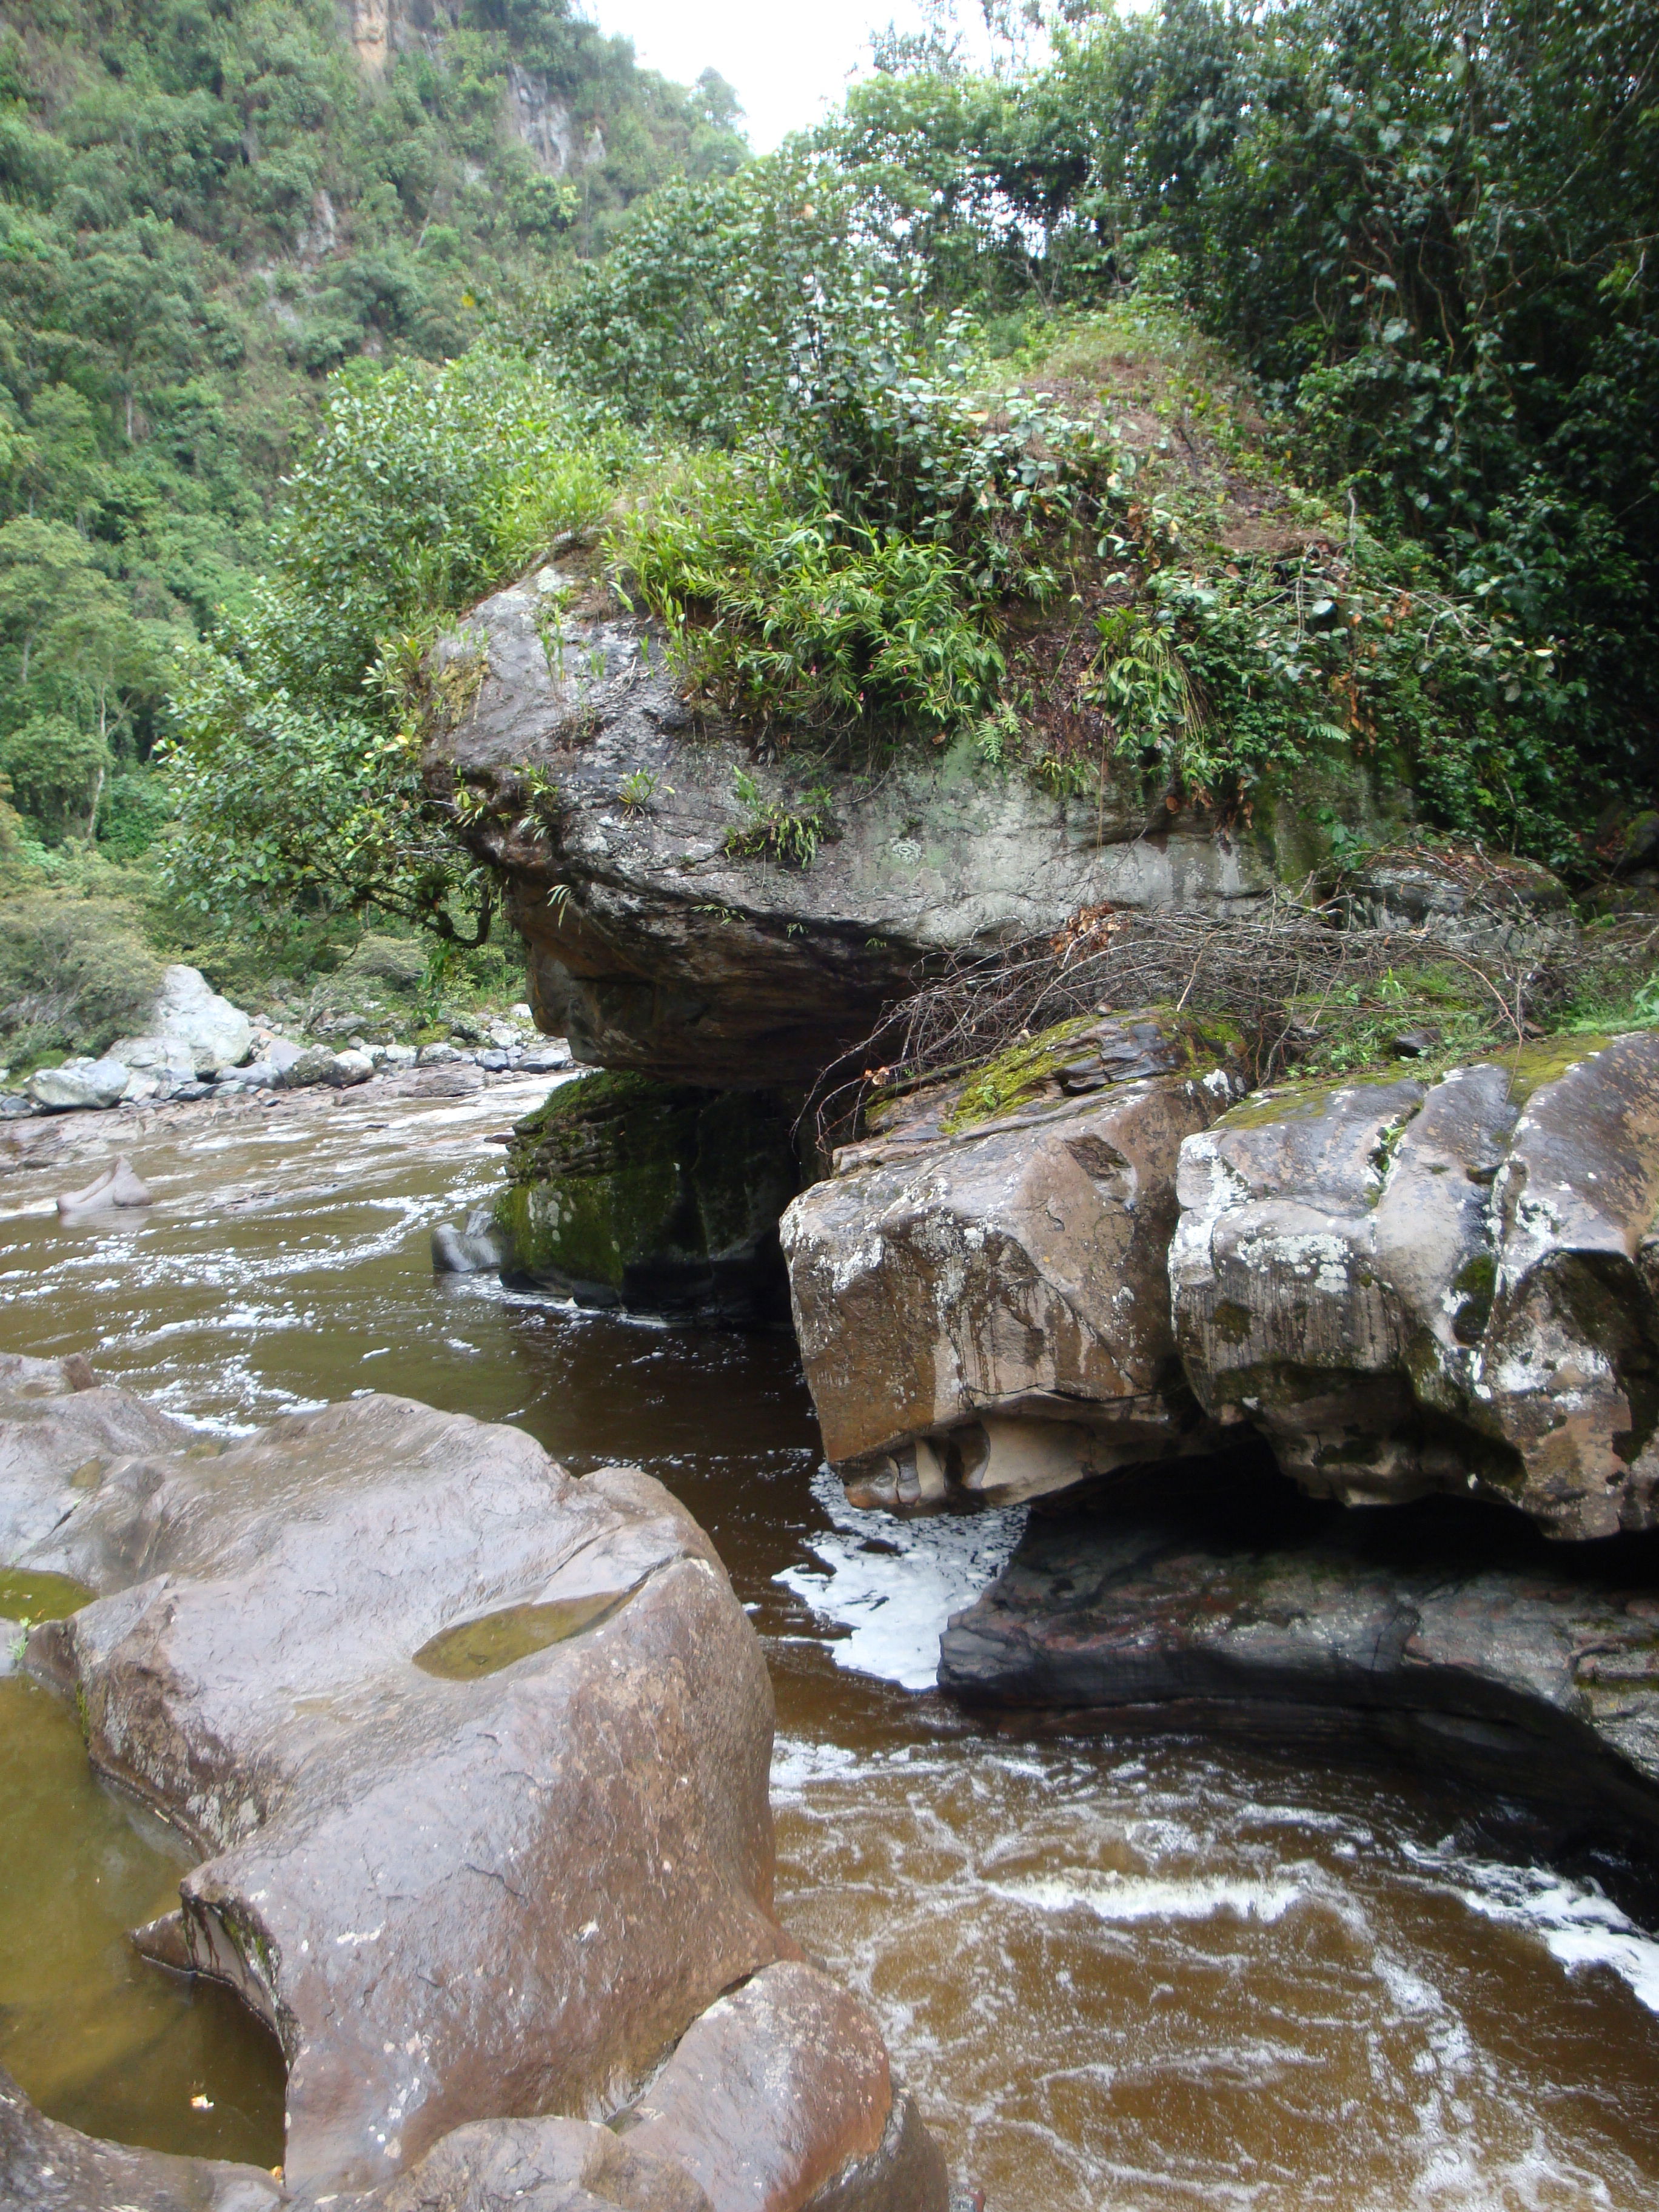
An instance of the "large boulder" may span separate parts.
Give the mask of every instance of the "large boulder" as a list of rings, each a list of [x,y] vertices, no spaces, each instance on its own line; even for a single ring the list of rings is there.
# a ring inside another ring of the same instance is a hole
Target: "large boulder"
[[[944,2212],[947,2192],[944,2165],[907,2094],[894,2088],[884,2046],[866,2011],[814,1966],[787,1962],[767,1968],[714,2005],[693,2025],[644,2097],[609,2127],[561,2118],[474,2124],[450,2133],[410,2172],[367,2197],[337,2200],[337,2212],[513,2212],[527,2203],[574,2212]]]
[[[0,2076],[0,2194],[59,2212],[259,2212],[276,2201],[317,2212],[505,2212],[527,2202],[588,2212],[945,2212],[945,2172],[865,2008],[799,1958],[771,1910],[770,1687],[756,1636],[703,1534],[661,1486],[633,1469],[605,1468],[575,1484],[520,1431],[372,1395],[288,1420],[224,1449],[204,1443],[99,1462],[64,1490],[76,1436],[23,1471],[38,1495],[4,1563],[104,1593],[28,1637],[31,1670],[74,1693],[94,1762],[210,1854],[181,1885],[181,1909],[135,1933],[143,1955],[228,1982],[276,2028],[289,2065],[283,2187],[254,2170],[131,2152],[54,2124]],[[85,1363],[15,1363],[7,1371],[23,1406],[99,1396]]]
[[[1068,1022],[974,1077],[907,1101],[904,1121],[838,1157],[838,1172],[796,1199],[781,1224],[799,1340],[828,1455],[861,1502],[902,1504],[942,1500],[952,1489],[1003,1501],[1032,1497],[1138,1462],[1212,1449],[1217,1437],[1181,1376],[1170,1320],[1166,1255],[1176,1215],[1175,1171],[1182,1141],[1206,1127],[1237,1092],[1225,1036],[1165,1016]]]
[[[1419,933],[1435,942],[1469,952],[1540,953],[1571,933],[1571,898],[1562,881],[1539,864],[1516,854],[1491,854],[1474,848],[1418,843],[1386,848],[1370,856],[1347,878],[1343,900],[1352,920],[1366,927]]]
[[[1550,1801],[1574,1830],[1593,1812],[1650,1838],[1659,1831],[1659,1568],[1650,1537],[1565,1554],[1516,1516],[1437,1498],[1384,1513],[1358,1514],[1299,1497],[1281,1478],[1235,1455],[1208,1468],[1116,1488],[1106,1509],[1036,1514],[1003,1576],[951,1623],[941,1641],[940,1686],[970,1705],[1085,1712],[1107,1729],[1218,1727],[1282,1745],[1296,1738],[1407,1750],[1503,1792]]]
[[[88,1498],[114,1463],[134,1455],[182,1451],[197,1442],[197,1433],[141,1397],[101,1382],[82,1354],[58,1360],[0,1353],[0,1569],[15,1565]]]
[[[98,1059],[74,1058],[57,1067],[39,1069],[27,1079],[27,1095],[36,1106],[55,1112],[90,1109],[106,1109],[119,1103],[129,1085],[131,1072],[128,1063],[109,1054]]]
[[[1188,1380],[1215,1420],[1257,1427],[1304,1488],[1353,1503],[1399,1501],[1432,1489],[1471,1492],[1516,1505],[1557,1536],[1590,1538],[1656,1525],[1659,1364],[1659,1035],[1648,1032],[1533,1047],[1510,1061],[1462,1068],[1429,1085],[1411,1078],[1308,1086],[1247,1101],[1183,1146],[1178,1178],[1182,1212],[1169,1259],[1176,1333]]]
[[[799,1181],[788,1113],[765,1092],[727,1094],[627,1074],[591,1074],[559,1085],[542,1107],[517,1124],[509,1158],[510,1182],[495,1211],[507,1274],[574,1296],[585,1303],[707,1316],[738,1322],[783,1319],[788,1310],[776,1221]]]
[[[971,740],[883,755],[863,769],[824,761],[757,760],[753,744],[691,713],[675,685],[663,636],[568,568],[549,566],[483,602],[434,653],[426,779],[438,796],[469,790],[463,835],[508,880],[510,915],[527,942],[536,1019],[589,1064],[728,1088],[805,1085],[939,953],[1056,928],[1079,908],[1103,902],[1233,915],[1254,909],[1273,883],[1273,831],[1225,830],[1202,811],[1148,801],[1133,776],[1085,798],[1056,794],[981,761]],[[817,847],[806,867],[780,856],[767,830],[789,817],[811,825]]]
[[[22,1562],[111,1593],[30,1638],[28,1663],[75,1693],[94,1761],[211,1854],[182,1884],[182,1911],[142,1938],[149,1955],[225,1978],[276,2028],[289,2061],[287,2179],[298,2191],[368,2186],[410,2162],[451,2128],[473,2119],[549,2111],[603,2119],[641,2084],[720,1990],[792,1950],[771,1912],[770,1691],[758,1644],[707,1540],[659,1484],[617,1468],[573,1483],[526,1436],[398,1400],[368,1397],[290,1419],[220,1453],[118,1462]]]
[[[228,1000],[213,992],[198,969],[179,963],[166,969],[161,989],[142,1035],[121,1041],[111,1052],[133,1071],[155,1070],[175,1075],[185,1070],[198,1078],[210,1078],[246,1060],[252,1042],[252,1024],[248,1016]]]

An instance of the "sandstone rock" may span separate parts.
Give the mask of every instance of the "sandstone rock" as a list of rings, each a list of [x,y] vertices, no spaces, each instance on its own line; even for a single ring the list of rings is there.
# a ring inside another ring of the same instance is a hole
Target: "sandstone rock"
[[[1514,1516],[1441,1498],[1364,1515],[1301,1498],[1274,1475],[1236,1460],[1115,1489],[1109,1510],[1036,1515],[1003,1577],[949,1626],[941,1644],[940,1685],[969,1704],[1090,1711],[1102,1726],[1253,1730],[1279,1744],[1301,1736],[1377,1741],[1455,1764],[1467,1779],[1555,1801],[1575,1823],[1595,1808],[1651,1832],[1659,1826],[1659,1566],[1651,1537],[1565,1552]]]
[[[799,1180],[787,1113],[763,1094],[725,1094],[629,1075],[590,1075],[557,1087],[544,1106],[518,1123],[510,1157],[512,1183],[497,1212],[508,1273],[593,1303],[668,1312],[698,1312],[738,1322],[781,1318],[787,1297],[775,1224]]]
[[[350,1049],[337,1052],[326,1046],[313,1046],[295,1054],[280,1072],[279,1080],[282,1087],[295,1089],[320,1085],[337,1090],[345,1090],[368,1081],[376,1071],[368,1054]]]
[[[947,2192],[944,2162],[902,2093],[896,2098],[884,2045],[867,2010],[814,1966],[787,1962],[768,1968],[709,2008],[688,2031],[670,2062],[636,2106],[623,2140],[627,2148],[682,2166],[699,2185],[714,2212],[792,2212],[803,2206],[855,2212],[944,2212]]]
[[[118,1104],[128,1085],[131,1070],[123,1061],[107,1057],[96,1060],[79,1059],[68,1061],[58,1068],[39,1070],[28,1079],[27,1093],[35,1104],[50,1110],[106,1109]]]
[[[1659,1037],[1648,1033],[1531,1048],[1515,1062],[1460,1069],[1431,1087],[1412,1079],[1313,1087],[1248,1102],[1183,1146],[1178,1179],[1182,1212],[1169,1259],[1177,1338],[1192,1387],[1217,1420],[1255,1425],[1303,1486],[1354,1503],[1400,1500],[1433,1488],[1474,1492],[1518,1506],[1555,1534],[1583,1539],[1655,1524],[1659,1317],[1653,1224],[1659,1193]]]
[[[0,1353],[0,1566],[15,1566],[85,1501],[112,1465],[133,1455],[183,1450],[197,1442],[197,1433],[140,1397],[100,1382],[82,1355],[56,1361]]]
[[[793,1949],[771,1915],[770,1691],[757,1639],[704,1536],[657,1483],[617,1468],[574,1483],[523,1433],[371,1396],[287,1421],[221,1452],[118,1462],[23,1562],[112,1593],[31,1636],[28,1662],[76,1694],[94,1762],[215,1854],[182,1883],[183,1913],[148,1936],[146,1948],[227,1979],[276,2028],[289,2060],[287,2182],[301,2193],[374,2185],[469,2120],[551,2111],[599,2119],[634,2093],[720,1991]]]
[[[1148,805],[1131,778],[1097,799],[1060,798],[980,762],[970,742],[884,758],[877,775],[755,763],[752,745],[717,727],[697,726],[675,689],[660,635],[591,597],[587,613],[572,608],[581,581],[550,567],[484,601],[434,653],[434,692],[441,707],[425,756],[429,787],[447,796],[459,775],[500,807],[465,832],[480,854],[507,873],[512,919],[526,940],[537,1022],[568,1039],[580,1061],[675,1080],[736,1088],[808,1084],[836,1050],[866,1034],[881,1009],[912,985],[929,955],[1056,927],[1080,907],[1102,902],[1231,915],[1248,912],[1271,888],[1274,859],[1267,836],[1235,834],[1200,811]],[[730,849],[756,818],[739,794],[738,775],[752,779],[763,806],[799,811],[820,781],[830,790],[819,849],[806,869]],[[528,805],[522,779],[526,765],[557,781],[557,814]],[[621,781],[642,771],[657,780],[648,810],[627,804]]]
[[[622,2212],[709,2212],[708,2200],[684,2169],[637,2151],[606,2127],[567,2118],[475,2123],[447,2135],[410,2172],[368,2196],[334,2198],[334,2212],[604,2212],[613,2206]]]
[[[1197,1030],[1131,1016],[1120,1021],[1066,1024],[1050,1048],[1060,1076],[1014,1112],[958,1127],[963,1085],[949,1085],[896,1133],[839,1155],[840,1171],[796,1199],[781,1224],[799,1340],[828,1455],[866,1503],[941,1500],[953,1486],[1005,1501],[1051,1491],[1139,1462],[1212,1449],[1216,1439],[1180,1375],[1170,1321],[1165,1255],[1176,1215],[1175,1170],[1182,1140],[1206,1127],[1236,1089]],[[1097,1089],[1068,1099],[1060,1087],[1086,1051]]]
[[[551,1073],[568,1068],[572,1065],[572,1054],[568,1042],[562,1038],[551,1038],[528,1046],[524,1049],[518,1064],[522,1072],[532,1073]]]
[[[1440,943],[1467,951],[1515,950],[1542,940],[1571,922],[1569,895],[1559,879],[1540,866],[1515,855],[1492,856],[1479,850],[1416,847],[1380,853],[1353,873],[1347,895],[1347,907],[1354,921],[1370,927],[1423,932]]]
[[[173,2156],[91,2138],[47,2118],[36,2110],[9,2075],[0,2069],[0,2203],[21,2212],[274,2212],[287,2201],[278,2181],[258,2167]]]
[[[67,1223],[105,1209],[140,1209],[154,1204],[154,1194],[136,1173],[127,1155],[122,1154],[94,1180],[76,1191],[59,1194],[57,1204],[60,1219]]]
[[[204,1079],[245,1060],[252,1044],[252,1024],[246,1013],[211,989],[199,971],[181,963],[167,968],[161,989],[143,1036],[124,1041],[112,1050],[131,1066],[146,1070],[181,1061],[186,1073]]]

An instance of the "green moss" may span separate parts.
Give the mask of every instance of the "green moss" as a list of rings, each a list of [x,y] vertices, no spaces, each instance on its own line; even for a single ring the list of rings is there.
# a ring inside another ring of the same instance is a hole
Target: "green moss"
[[[1066,1047],[1098,1025],[1097,1018],[1085,1016],[1062,1022],[1030,1040],[1012,1047],[987,1063],[965,1085],[957,1104],[942,1125],[951,1133],[980,1121],[1001,1117],[1036,1099],[1048,1084],[1057,1079],[1069,1057]]]
[[[1452,1323],[1454,1337],[1462,1344],[1471,1345],[1479,1342],[1489,1319],[1496,1289],[1497,1270],[1494,1255],[1484,1251],[1471,1257],[1454,1278],[1450,1289],[1461,1302]]]
[[[1253,1323],[1249,1310],[1235,1301],[1224,1299],[1217,1302],[1211,1316],[1212,1325],[1217,1335],[1225,1343],[1233,1346],[1245,1341],[1250,1334]]]
[[[635,1074],[605,1073],[560,1085],[542,1107],[517,1124],[508,1160],[512,1181],[495,1210],[514,1272],[600,1297],[643,1304],[681,1303],[720,1269],[744,1269],[775,1240],[775,1222],[799,1183],[787,1118],[772,1097],[663,1084]]]
[[[1503,1062],[1510,1071],[1510,1096],[1516,1105],[1523,1108],[1537,1091],[1565,1073],[1569,1068],[1605,1048],[1612,1040],[1607,1035],[1593,1033],[1579,1036],[1557,1036],[1527,1044]]]
[[[949,1134],[1009,1115],[1039,1101],[1076,1055],[1076,1047],[1111,1026],[1152,1029],[1174,1049],[1173,1066],[1183,1070],[1243,1060],[1244,1042],[1240,1025],[1223,1017],[1180,1015],[1169,1007],[1158,1006],[1107,1016],[1088,1015],[1072,1018],[1004,1050],[967,1079],[956,1104],[941,1124]]]

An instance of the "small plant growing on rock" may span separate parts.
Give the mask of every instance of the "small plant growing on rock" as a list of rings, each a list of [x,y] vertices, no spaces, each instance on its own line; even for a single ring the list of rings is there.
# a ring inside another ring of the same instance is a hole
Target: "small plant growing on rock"
[[[654,798],[659,793],[670,797],[674,796],[672,787],[665,785],[653,770],[640,768],[627,774],[619,781],[618,794],[627,812],[633,817],[647,812]]]
[[[727,830],[723,848],[730,857],[769,859],[781,866],[793,866],[803,870],[809,868],[822,842],[834,832],[829,812],[830,792],[826,784],[813,785],[793,811],[781,799],[766,801],[753,778],[739,769],[736,778],[736,793],[748,818]]]

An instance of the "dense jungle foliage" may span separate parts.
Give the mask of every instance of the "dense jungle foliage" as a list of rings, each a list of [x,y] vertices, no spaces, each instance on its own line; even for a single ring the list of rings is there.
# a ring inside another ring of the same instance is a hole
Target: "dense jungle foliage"
[[[17,372],[0,617],[20,684],[3,764],[40,836],[143,840],[103,765],[170,738],[171,879],[200,910],[264,917],[379,910],[468,937],[487,926],[489,894],[416,776],[425,649],[442,617],[569,537],[586,540],[620,592],[663,620],[690,689],[770,750],[847,764],[893,744],[935,743],[1082,799],[1127,778],[1152,806],[1206,803],[1226,819],[1363,778],[1412,793],[1425,823],[1544,858],[1581,879],[1641,854],[1658,779],[1659,349],[1653,260],[1659,196],[1659,17],[1638,0],[1168,1],[1144,15],[1079,0],[1013,25],[991,70],[970,70],[948,35],[879,41],[876,68],[812,139],[742,162],[723,87],[672,94],[557,9],[477,5],[368,88],[321,12],[246,7],[13,36],[4,220],[32,240],[0,261]],[[507,59],[539,68],[573,114],[604,119],[606,160],[556,185],[500,123]],[[222,156],[154,157],[143,118],[185,104],[235,122]],[[118,315],[105,252],[183,307]],[[752,829],[753,848],[811,861],[811,811]],[[1334,859],[1352,842],[1352,809],[1325,807]],[[280,470],[284,511],[266,525],[264,489]]]
[[[0,769],[36,858],[91,835],[114,856],[142,852],[165,820],[166,800],[144,767],[164,726],[181,649],[229,612],[235,618],[272,556],[268,534],[279,480],[313,435],[328,374],[363,357],[441,362],[466,353],[495,301],[602,246],[633,200],[670,178],[722,175],[745,157],[731,92],[712,74],[688,92],[637,68],[627,42],[604,37],[565,0],[461,0],[390,10],[398,37],[377,71],[346,40],[333,0],[32,0],[0,20]],[[563,175],[538,160],[537,134],[564,145]]]

